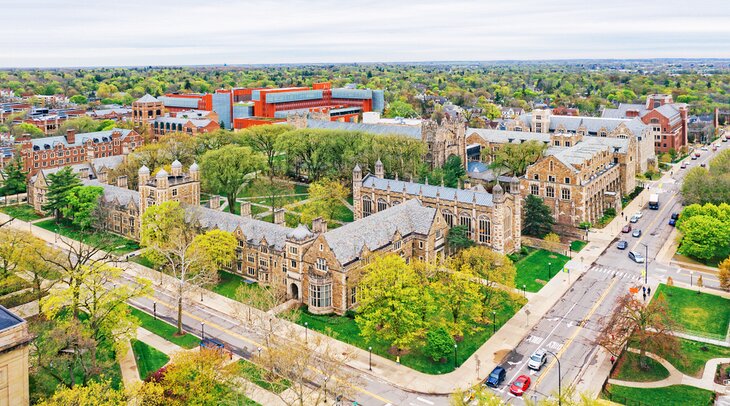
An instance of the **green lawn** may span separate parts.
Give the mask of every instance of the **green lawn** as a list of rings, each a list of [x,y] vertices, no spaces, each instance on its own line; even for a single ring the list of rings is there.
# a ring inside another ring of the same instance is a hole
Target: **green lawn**
[[[115,254],[125,254],[140,249],[139,245],[133,241],[117,235],[108,232],[93,230],[87,233],[83,233],[77,226],[66,220],[62,220],[57,223],[54,219],[51,219],[40,222],[34,224],[37,226],[43,228],[52,232],[56,232],[66,237],[76,240],[84,242],[91,245],[102,245],[109,248],[109,250]]]
[[[247,283],[244,278],[238,275],[228,272],[222,270],[218,272],[219,276],[219,282],[213,287],[212,291],[231,299],[236,300],[236,291],[240,285],[251,285],[251,283]]]
[[[663,365],[651,358],[647,357],[648,369],[641,369],[639,362],[640,357],[637,353],[626,351],[620,356],[611,378],[625,381],[646,382],[658,381],[669,377],[669,371]]]
[[[714,398],[713,392],[706,390],[684,385],[675,385],[659,388],[634,388],[608,384],[602,396],[617,403],[626,404],[659,405],[696,406],[706,406],[711,405]]]
[[[354,221],[354,213],[348,208],[344,204],[340,204],[335,207],[333,214],[332,219],[338,221],[345,223],[352,222]],[[292,208],[293,211],[301,213],[309,203],[306,204],[300,205]],[[333,222],[328,223],[333,225]]]
[[[242,376],[258,386],[266,390],[279,394],[290,387],[291,383],[286,379],[284,379],[245,359],[238,360],[238,362]]]
[[[271,208],[266,208],[261,206],[253,205],[251,205],[251,216],[268,211]],[[234,205],[234,214],[240,215],[240,208],[241,202],[237,201],[236,201]]]
[[[145,256],[141,255],[136,255],[130,258],[129,257],[129,261],[139,264],[148,268],[155,269],[154,264],[148,259]]]
[[[132,315],[139,319],[141,327],[167,340],[184,348],[189,349],[194,348],[199,345],[200,339],[188,333],[181,336],[176,336],[177,328],[174,326],[160,319],[156,319],[152,316],[138,309],[129,306]]]
[[[3,296],[13,292],[16,292],[23,289],[31,287],[30,283],[14,274],[10,274],[10,275],[1,281],[0,282],[0,296]]]
[[[560,273],[564,265],[569,261],[569,257],[542,249],[540,249],[519,260],[516,264],[517,272],[515,280],[515,285],[519,290],[526,284],[526,290],[532,292],[538,292],[550,278]],[[551,274],[549,279],[548,273]]]
[[[730,357],[730,348],[724,347],[678,338],[681,349],[677,352],[664,353],[658,354],[668,361],[684,374],[696,377],[700,377],[703,373],[704,367],[707,361],[714,358],[726,358]]]
[[[34,301],[37,297],[37,294],[31,290],[29,290],[22,293],[6,297],[0,299],[0,305],[1,305],[9,309],[18,306]]]
[[[302,310],[298,315],[298,319],[293,320],[302,326],[306,321],[310,329],[325,333],[329,332],[332,336],[342,341],[366,350],[371,345],[373,349],[373,353],[395,361],[395,356],[388,353],[389,345],[383,342],[367,342],[360,334],[360,330],[354,319],[348,317],[332,315],[314,315]],[[449,355],[445,363],[434,362],[422,352],[422,347],[416,345],[409,353],[402,356],[400,360],[403,365],[418,371],[430,374],[444,374],[454,370],[454,354]],[[490,325],[470,325],[465,332],[463,341],[458,344],[458,362],[462,363],[470,356],[488,339],[492,336],[492,329]],[[508,294],[502,291],[496,291],[503,298],[495,298],[496,302],[505,304],[497,310],[497,325],[500,326],[513,316],[521,307],[522,303],[509,300]]]
[[[0,207],[0,211],[5,213],[14,218],[24,221],[33,221],[42,218],[42,216],[38,215],[35,211],[33,207],[27,204],[19,204],[21,205],[8,206]]]
[[[582,240],[576,240],[571,242],[571,251],[576,253],[581,251],[587,244],[587,242]]]
[[[147,344],[141,341],[134,339],[130,341],[137,365],[140,379],[145,380],[150,374],[155,372],[167,363],[170,359],[166,354]]]
[[[678,324],[680,329],[689,333],[695,333],[699,335],[722,339],[726,337],[730,320],[730,300],[722,297],[703,292],[699,294],[694,290],[660,284],[653,300],[656,300],[660,296],[666,300],[673,320]]]

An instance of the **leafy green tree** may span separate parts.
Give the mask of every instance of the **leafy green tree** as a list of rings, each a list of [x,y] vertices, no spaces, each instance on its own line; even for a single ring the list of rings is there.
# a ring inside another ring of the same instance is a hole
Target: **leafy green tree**
[[[57,135],[65,135],[69,129],[75,130],[78,134],[98,131],[100,126],[101,122],[87,116],[81,116],[63,122],[58,128],[55,133]],[[109,123],[103,124],[105,125]]]
[[[464,330],[469,323],[481,317],[482,313],[481,302],[479,296],[481,287],[477,281],[477,276],[467,263],[456,269],[440,269],[436,272],[436,276],[430,285],[437,305],[445,314],[445,321],[449,328],[451,335],[462,336]]]
[[[547,147],[545,144],[539,141],[532,140],[519,144],[507,144],[503,145],[494,152],[491,166],[494,168],[504,168],[510,175],[517,176],[522,176],[528,167],[537,161],[543,154]]]
[[[471,247],[475,245],[474,241],[470,238],[468,228],[464,225],[456,225],[449,230],[447,234],[446,240],[450,251],[454,252]]]
[[[332,220],[338,207],[342,205],[343,200],[347,198],[349,194],[349,190],[338,181],[334,180],[321,180],[310,184],[309,190],[309,200],[302,209],[301,223],[308,224],[315,218],[321,217],[326,221]]]
[[[448,157],[446,161],[443,166],[444,182],[445,186],[454,188],[458,186],[460,181],[466,177],[466,172],[463,165],[462,166],[461,158],[455,155],[451,155],[453,156]]]
[[[14,125],[11,130],[11,134],[17,137],[27,134],[32,138],[38,138],[46,136],[41,129],[32,124],[28,123],[19,123],[21,124]]]
[[[71,167],[65,167],[59,171],[48,175],[48,179],[49,183],[46,194],[46,204],[42,206],[43,211],[53,212],[57,220],[61,218],[63,209],[69,206],[69,192],[76,187],[81,186],[81,181],[73,172]]]
[[[77,186],[67,192],[66,198],[67,206],[60,208],[64,218],[71,219],[73,223],[83,230],[85,230],[92,226],[96,221],[95,214],[99,201],[104,192],[103,187],[93,186]]]
[[[400,349],[407,349],[415,342],[422,332],[425,324],[422,314],[425,304],[423,287],[420,279],[414,270],[398,255],[390,254],[375,259],[364,268],[363,276],[359,285],[358,298],[359,308],[355,319],[361,331],[361,335],[368,341],[375,341],[382,340]]]
[[[718,277],[720,284],[720,286],[723,290],[730,291],[730,257],[722,261],[718,266]]]
[[[237,142],[250,147],[255,151],[260,153],[266,156],[266,162],[269,169],[269,176],[273,177],[275,169],[275,158],[278,151],[277,144],[281,134],[294,129],[290,126],[286,125],[264,125],[262,126],[254,126],[246,129],[237,136]]]
[[[15,157],[6,167],[4,177],[4,183],[0,190],[0,194],[5,195],[10,195],[22,193],[25,193],[27,188],[27,173],[23,169],[23,165],[20,157]]]
[[[401,100],[395,100],[395,101],[388,103],[385,114],[385,117],[392,118],[400,117],[407,118],[415,118],[419,116],[411,104]]]
[[[526,235],[541,238],[552,232],[552,227],[555,222],[550,209],[541,199],[529,193],[526,198],[524,203],[525,213],[522,232]]]
[[[238,192],[246,181],[257,171],[264,167],[264,156],[255,152],[251,148],[231,145],[227,145],[217,150],[208,151],[203,155],[201,165],[203,183],[207,189],[227,197],[230,212],[234,211],[235,200]]]
[[[496,292],[504,287],[515,287],[516,268],[510,259],[506,256],[490,249],[484,246],[475,246],[460,251],[458,254],[449,259],[448,266],[449,269],[460,269],[467,268],[472,270],[480,280],[479,292],[478,296],[481,300],[482,318],[482,322],[492,322],[491,311],[499,308],[503,303],[495,302]]]
[[[435,362],[437,362],[449,356],[453,352],[455,343],[454,339],[444,327],[439,327],[429,330],[426,335],[426,344],[423,352]]]
[[[91,381],[87,386],[77,385],[70,388],[62,386],[54,393],[52,397],[39,403],[38,406],[123,406],[128,404],[124,391],[112,388],[110,380],[100,381]]]
[[[89,101],[88,100],[85,96],[81,95],[74,95],[68,100],[72,103],[79,104],[85,104]]]
[[[728,222],[724,222],[717,218],[704,215],[697,215],[686,219],[682,219],[680,226],[683,235],[679,251],[681,254],[700,259],[724,258],[730,255],[730,227]]]

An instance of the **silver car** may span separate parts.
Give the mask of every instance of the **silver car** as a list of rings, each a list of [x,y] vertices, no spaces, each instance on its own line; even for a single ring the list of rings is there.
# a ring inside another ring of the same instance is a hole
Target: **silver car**
[[[637,263],[643,263],[645,262],[645,258],[638,252],[634,251],[630,251],[628,254],[628,257],[632,260]]]
[[[539,371],[544,364],[545,364],[547,359],[545,351],[541,349],[539,349],[532,354],[528,362],[528,368]]]

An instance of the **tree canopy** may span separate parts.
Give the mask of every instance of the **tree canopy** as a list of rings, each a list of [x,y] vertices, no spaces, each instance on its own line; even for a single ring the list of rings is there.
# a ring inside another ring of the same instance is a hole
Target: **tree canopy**
[[[263,155],[255,152],[250,147],[227,145],[219,149],[206,152],[202,157],[201,164],[203,187],[208,190],[226,197],[228,202],[228,208],[230,212],[234,212],[235,200],[238,192],[246,181],[259,170],[264,168],[265,159]]]

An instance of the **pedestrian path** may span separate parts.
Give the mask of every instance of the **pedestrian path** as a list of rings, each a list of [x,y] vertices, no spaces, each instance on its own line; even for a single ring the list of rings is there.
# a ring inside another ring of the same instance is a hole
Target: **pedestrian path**
[[[130,341],[126,340],[124,344],[125,348],[125,355],[119,359],[120,368],[124,385],[127,388],[131,388],[141,381],[134,353],[132,349]]]
[[[138,327],[136,333],[136,338],[141,341],[155,348],[169,356],[181,351],[185,351],[185,349],[167,340],[162,337],[147,330],[141,327]]]

